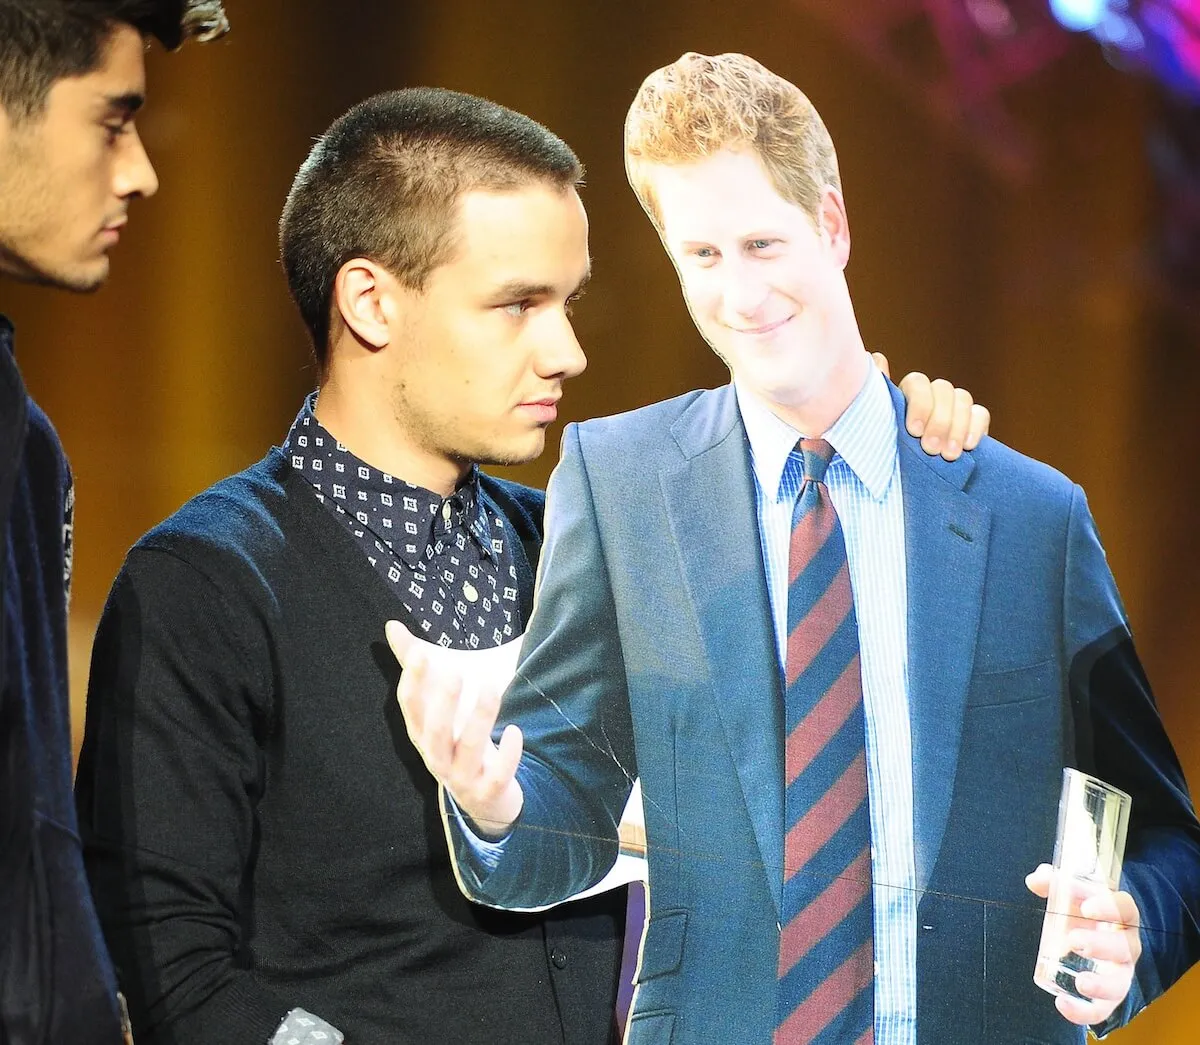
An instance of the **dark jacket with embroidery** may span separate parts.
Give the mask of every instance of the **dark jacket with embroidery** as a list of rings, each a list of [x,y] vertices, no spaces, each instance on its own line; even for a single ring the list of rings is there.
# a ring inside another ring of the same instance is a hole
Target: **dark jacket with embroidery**
[[[3,629],[0,633],[0,1045],[118,1045],[122,1041],[113,976],[105,952],[84,873],[71,791],[71,750],[67,666],[67,596],[69,564],[71,476],[61,445],[47,417],[28,396],[12,354],[12,325],[0,316],[0,516],[4,538],[0,551],[0,600],[3,606]]]

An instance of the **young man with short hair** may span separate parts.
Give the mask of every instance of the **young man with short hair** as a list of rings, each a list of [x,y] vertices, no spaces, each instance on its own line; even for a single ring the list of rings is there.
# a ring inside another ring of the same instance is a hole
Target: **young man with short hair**
[[[122,1039],[116,990],[83,874],[71,789],[71,750],[66,655],[66,607],[70,581],[73,493],[69,468],[50,422],[27,395],[13,355],[14,328],[0,315],[0,578],[4,620],[0,640],[0,927],[0,1040],[11,1045],[53,1041],[84,1045],[114,1045]],[[97,288],[108,274],[108,253],[117,242],[132,201],[152,195],[158,184],[133,122],[145,95],[143,51],[149,35],[173,49],[187,37],[210,38],[227,29],[220,3],[148,2],[144,0],[0,0],[0,276],[84,292]]]
[[[320,138],[295,178],[279,227],[290,290],[310,332],[320,379],[282,443],[254,466],[199,495],[134,545],[114,585],[96,636],[77,792],[89,875],[139,1043],[346,1041],[361,1045],[437,1042],[602,1044],[612,1036],[624,894],[615,892],[546,916],[496,913],[466,902],[455,885],[439,822],[436,787],[407,742],[393,699],[397,671],[382,643],[382,621],[398,614],[433,641],[460,648],[492,647],[521,633],[530,605],[541,532],[542,493],[483,474],[477,465],[526,461],[539,455],[565,381],[585,366],[568,314],[589,276],[587,221],[577,191],[583,168],[566,144],[531,119],[487,101],[448,91],[413,89],[375,96],[350,109]]]

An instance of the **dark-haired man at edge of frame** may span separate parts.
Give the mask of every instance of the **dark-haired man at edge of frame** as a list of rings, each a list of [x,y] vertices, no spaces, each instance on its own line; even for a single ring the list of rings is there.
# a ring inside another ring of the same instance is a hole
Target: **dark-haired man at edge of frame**
[[[446,820],[467,895],[498,906],[548,905],[604,875],[616,855],[616,822],[636,774],[645,805],[650,908],[628,1041],[794,1045],[960,1045],[967,1041],[1029,1041],[1070,1045],[1123,1026],[1200,957],[1200,823],[1134,649],[1130,628],[1080,487],[990,438],[952,464],[920,453],[900,425],[901,402],[865,352],[846,277],[852,240],[832,138],[804,92],[745,55],[687,55],[645,78],[625,122],[628,177],[675,266],[694,325],[731,370],[732,384],[565,428],[561,460],[550,482],[538,596],[515,679],[503,697],[504,729],[491,741],[498,701],[483,701],[456,736],[456,684],[426,649],[413,660],[397,624],[386,631],[406,665],[398,695],[416,746],[483,838],[465,832],[461,816]],[[1063,766],[1090,772],[1133,794],[1123,881],[1071,906],[1075,996],[1049,997],[1032,979],[1046,896]]]
[[[67,667],[67,604],[70,585],[74,491],[66,458],[49,420],[27,394],[14,358],[12,324],[0,315],[0,596],[4,623],[0,637],[0,1040],[7,1045],[117,1045],[123,1038],[117,990],[84,875],[71,791],[71,746]],[[133,123],[145,97],[144,47],[150,36],[172,50],[187,38],[212,39],[228,28],[220,3],[136,0],[0,0],[0,276],[89,293],[103,284],[132,200],[153,195],[158,183]]]
[[[378,631],[391,616],[449,647],[492,649],[519,636],[528,617],[541,541],[542,492],[490,477],[478,465],[524,462],[540,455],[565,382],[585,367],[568,315],[591,269],[579,160],[559,138],[527,117],[484,100],[448,91],[414,88],[369,98],[338,119],[312,150],[294,181],[281,221],[281,248],[292,294],[311,335],[320,380],[282,443],[257,464],[205,491],[135,545],[115,582],[97,633],[77,791],[88,867],[106,936],[120,966],[138,1039],[165,1044],[266,1041],[289,1010],[285,1040],[381,1045],[451,1041],[464,1045],[597,1045],[613,1039],[625,891],[601,895],[546,914],[500,913],[467,902],[453,881],[434,782],[409,743],[393,695],[399,672]],[[942,386],[941,412],[956,415],[959,441],[970,423],[969,401]]]

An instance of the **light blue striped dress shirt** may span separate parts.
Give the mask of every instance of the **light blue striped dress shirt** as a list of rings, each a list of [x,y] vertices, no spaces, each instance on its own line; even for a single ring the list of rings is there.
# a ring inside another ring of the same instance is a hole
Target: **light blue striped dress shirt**
[[[907,607],[905,542],[896,419],[890,394],[882,374],[872,365],[867,380],[852,404],[823,436],[837,451],[826,473],[826,482],[844,533],[859,633],[866,728],[868,781],[871,817],[874,919],[876,1045],[915,1045],[916,984],[915,980],[916,914],[911,741],[907,680]],[[801,434],[774,415],[759,399],[739,388],[738,402],[751,447],[759,526],[781,671],[786,648],[787,568],[792,514],[802,478],[802,458],[792,452]]]

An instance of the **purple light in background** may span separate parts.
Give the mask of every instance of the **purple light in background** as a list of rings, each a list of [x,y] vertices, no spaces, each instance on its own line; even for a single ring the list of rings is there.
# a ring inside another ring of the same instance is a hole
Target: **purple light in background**
[[[1200,0],[1166,0],[1166,2],[1151,2],[1142,4],[1140,15],[1146,40],[1145,50],[1147,64],[1169,87],[1196,100],[1200,100]]]
[[[1106,48],[1113,65],[1140,68],[1151,73],[1172,90],[1200,102],[1200,0],[1048,0],[1051,12],[1059,23],[1069,30],[1090,33]]]

